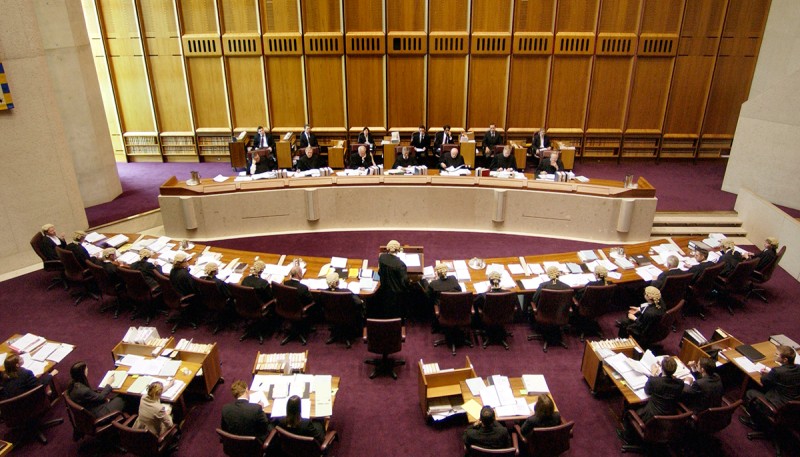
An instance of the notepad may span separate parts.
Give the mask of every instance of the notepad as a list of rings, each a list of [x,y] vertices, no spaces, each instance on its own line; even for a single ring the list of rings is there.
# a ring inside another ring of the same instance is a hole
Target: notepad
[[[119,389],[123,384],[127,378],[128,374],[124,371],[109,370],[106,374],[101,381],[98,387],[103,389],[106,385],[110,384],[113,389]],[[114,375],[114,381],[110,383],[109,379]]]

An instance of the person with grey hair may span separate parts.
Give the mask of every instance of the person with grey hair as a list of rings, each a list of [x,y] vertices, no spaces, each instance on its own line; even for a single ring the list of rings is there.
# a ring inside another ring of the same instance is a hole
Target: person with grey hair
[[[162,274],[161,267],[152,263],[148,260],[158,257],[158,253],[155,253],[149,249],[144,248],[139,251],[139,260],[129,265],[129,268],[142,272],[145,280],[152,289],[158,286],[154,272],[157,271]]]
[[[397,156],[394,163],[392,167],[394,169],[402,168],[402,169],[418,165],[416,159],[411,155],[409,146],[403,146],[401,150],[401,154]]]
[[[666,265],[668,269],[660,273],[658,277],[651,282],[651,286],[661,289],[665,283],[667,277],[672,276],[685,274],[686,272],[679,268],[679,261],[678,257],[674,255],[669,255],[667,259]]]
[[[315,155],[314,152],[313,147],[309,146],[304,149],[303,155],[301,155],[296,164],[296,170],[299,171],[308,171],[308,170],[321,168],[322,164],[322,161],[319,155]]]
[[[289,279],[285,280],[284,284],[288,286],[296,288],[301,305],[305,306],[312,303],[314,300],[307,286],[300,281],[303,279],[304,272],[302,266],[296,261],[289,271]]]
[[[561,273],[558,267],[554,266],[547,267],[546,273],[548,277],[548,280],[540,284],[532,299],[533,304],[538,304],[541,295],[541,291],[546,289],[553,290],[569,290],[571,287],[558,279]]]
[[[407,313],[407,298],[409,290],[409,282],[406,265],[397,255],[403,250],[398,240],[390,240],[386,246],[386,252],[380,253],[378,261],[379,266],[378,270],[380,286],[377,292],[376,308],[374,313],[370,312],[370,317],[383,318],[393,318],[400,317],[405,318]]]
[[[463,435],[464,444],[468,447],[474,445],[489,449],[503,449],[511,446],[511,440],[509,432],[507,428],[496,421],[494,409],[488,406],[483,406],[480,412],[479,420],[467,427]]]
[[[204,276],[201,277],[201,279],[214,282],[216,286],[218,291],[227,299],[231,299],[231,294],[228,287],[227,283],[226,283],[217,277],[219,270],[219,265],[215,262],[208,262],[204,267]]]
[[[41,228],[41,232],[43,236],[40,243],[40,247],[43,254],[47,260],[58,260],[58,256],[55,250],[56,247],[66,248],[66,242],[63,234],[58,236],[55,226],[52,224],[44,224]]]
[[[490,170],[503,172],[504,171],[511,172],[516,171],[516,158],[512,154],[512,148],[510,145],[506,145],[503,150],[502,154],[495,155],[489,165]]]
[[[91,260],[91,256],[86,249],[82,244],[86,236],[86,232],[82,231],[75,231],[72,236],[72,241],[66,245],[66,249],[72,252],[82,267],[86,268],[86,262]]]
[[[367,154],[367,148],[362,145],[357,148],[357,152],[351,154],[348,168],[356,170],[357,169],[363,169],[368,168],[374,165],[371,155]]]
[[[256,293],[263,303],[265,303],[272,299],[271,287],[267,281],[260,276],[266,267],[266,264],[260,260],[255,260],[250,269],[250,275],[244,278],[241,284],[243,286],[254,288]]]

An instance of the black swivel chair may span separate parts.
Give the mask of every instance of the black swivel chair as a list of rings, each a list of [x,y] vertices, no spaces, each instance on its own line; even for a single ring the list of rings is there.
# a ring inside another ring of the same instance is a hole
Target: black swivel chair
[[[531,456],[554,457],[558,456],[569,450],[571,438],[573,437],[574,421],[564,423],[562,419],[562,424],[551,427],[538,427],[531,430],[527,436],[523,436],[520,425],[515,424],[514,428],[521,441],[523,449],[527,450],[527,455]]]
[[[158,302],[161,296],[161,290],[159,286],[152,287],[145,279],[144,275],[141,271],[120,267],[118,273],[125,285],[126,295],[129,300],[134,304],[134,311],[131,315],[131,320],[144,316],[146,320],[144,324],[148,325],[155,314]]]
[[[363,325],[363,308],[354,299],[354,295],[349,291],[322,291],[320,295],[325,321],[330,327],[330,337],[325,344],[330,344],[338,340],[343,340],[349,350],[350,349],[352,340],[358,337]]]
[[[718,277],[725,265],[721,262],[704,269],[698,276],[695,282],[689,285],[687,293],[687,309],[683,311],[685,315],[690,312],[697,312],[701,319],[705,321],[705,309],[708,302],[707,298],[710,294],[714,287],[717,276]]]
[[[64,277],[67,283],[79,285],[81,289],[70,294],[76,298],[74,305],[78,305],[85,297],[91,297],[96,300],[100,298],[89,289],[93,286],[94,280],[88,269],[82,267],[72,251],[66,250],[59,247],[55,248],[60,261],[64,268]]]
[[[749,298],[750,295],[754,295],[760,298],[764,303],[768,302],[765,294],[766,290],[755,285],[762,285],[770,280],[776,268],[784,255],[786,250],[785,244],[778,252],[776,258],[762,269],[755,269],[751,278],[752,282],[750,290],[747,293],[745,299]]]
[[[54,273],[50,284],[47,288],[48,291],[57,285],[61,285],[65,290],[68,288],[68,284],[64,276],[64,268],[60,260],[50,260],[46,259],[41,248],[41,243],[44,236],[41,232],[37,232],[30,241],[31,247],[43,263],[43,268],[45,272]]]
[[[452,355],[456,356],[456,347],[457,343],[462,343],[467,345],[473,347],[471,332],[463,330],[470,328],[472,322],[473,308],[473,296],[471,292],[441,292],[439,303],[434,305],[434,312],[440,327],[445,331],[445,338],[434,342],[435,347],[445,343],[451,347]]]
[[[483,341],[482,346],[484,349],[493,341],[499,343],[508,351],[509,346],[506,340],[508,336],[513,336],[511,333],[506,331],[505,326],[513,322],[514,314],[518,304],[517,295],[515,292],[490,292],[485,294],[485,299],[482,307],[477,310],[485,329],[482,333]]]
[[[275,310],[277,315],[284,320],[284,323],[287,327],[287,335],[279,344],[284,345],[291,340],[297,338],[303,345],[307,345],[307,335],[309,331],[308,316],[309,318],[309,310],[314,306],[313,302],[307,305],[302,305],[296,288],[275,282],[272,282],[271,286],[276,300]]]
[[[611,308],[617,286],[615,283],[605,285],[587,286],[579,299],[573,298],[573,306],[576,323],[580,329],[580,341],[584,342],[587,330],[594,330],[601,339],[603,337],[601,329],[597,322],[597,318],[608,312]]]
[[[733,304],[744,306],[743,302],[734,298],[738,295],[746,298],[748,293],[752,288],[752,275],[760,259],[753,259],[739,262],[727,277],[719,276],[716,280],[716,288],[719,292],[718,301],[724,301],[729,313],[733,316]]]
[[[252,336],[257,337],[260,344],[263,344],[265,329],[270,312],[274,307],[275,299],[263,303],[257,292],[254,288],[237,284],[229,284],[229,289],[235,301],[235,308],[237,315],[246,321],[247,325],[244,333],[240,336],[240,341]]]
[[[393,319],[367,319],[363,334],[364,341],[368,346],[368,352],[376,354],[380,354],[382,357],[378,359],[371,359],[365,360],[365,363],[376,366],[369,377],[372,379],[381,373],[390,375],[393,379],[397,380],[397,375],[393,368],[406,364],[404,360],[390,358],[389,355],[402,351],[402,344],[405,340],[405,329],[400,318]]]
[[[51,407],[51,403],[47,396],[44,385],[39,385],[33,389],[11,398],[0,401],[0,415],[9,431],[9,438],[16,443],[20,441],[28,435],[34,435],[42,444],[47,444],[47,439],[43,431],[48,428],[63,423],[63,417],[47,421],[43,419]]]

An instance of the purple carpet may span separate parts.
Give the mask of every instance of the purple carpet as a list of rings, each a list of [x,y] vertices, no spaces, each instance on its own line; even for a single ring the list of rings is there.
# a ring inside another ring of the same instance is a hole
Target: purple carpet
[[[333,446],[332,455],[343,457],[386,456],[461,456],[462,422],[433,428],[424,422],[417,395],[417,361],[437,362],[444,368],[460,366],[469,355],[479,375],[502,374],[515,377],[525,373],[544,373],[563,418],[576,421],[570,456],[619,456],[619,444],[614,431],[623,402],[617,394],[593,398],[580,373],[583,346],[573,334],[565,337],[570,349],[554,348],[544,354],[538,341],[527,342],[528,327],[523,323],[514,324],[509,352],[498,346],[461,348],[455,358],[444,348],[431,345],[439,335],[431,334],[428,322],[411,322],[407,329],[407,340],[400,354],[408,363],[399,369],[397,382],[387,378],[368,379],[369,368],[361,361],[369,356],[364,345],[358,343],[349,351],[339,344],[325,345],[329,331],[320,323],[305,347],[293,342],[281,348],[277,336],[266,340],[262,346],[252,340],[238,342],[239,331],[228,329],[212,337],[208,324],[194,330],[181,328],[175,336],[219,344],[225,383],[217,387],[214,401],[188,397],[190,410],[177,456],[223,456],[216,434],[222,405],[232,400],[228,389],[234,379],[251,380],[250,370],[257,351],[268,352],[309,350],[311,372],[341,376],[341,387],[335,402],[331,427],[340,432],[341,440]],[[65,290],[44,290],[50,277],[41,271],[0,283],[0,333],[4,338],[15,332],[31,332],[78,346],[58,367],[57,383],[62,389],[67,385],[69,365],[80,359],[88,361],[91,382],[96,383],[113,364],[109,353],[130,325],[141,325],[141,321],[131,322],[125,313],[117,321],[107,314],[98,314],[98,302],[88,301],[74,307]],[[463,258],[572,251],[594,246],[588,243],[490,234],[466,234],[439,232],[351,233],[258,237],[210,244],[297,255],[368,257],[375,263],[377,246],[390,238],[425,245],[427,264],[436,258]],[[678,331],[665,340],[665,349],[675,355],[683,328],[696,327],[706,336],[719,326],[746,342],[762,341],[773,333],[785,333],[797,341],[800,316],[795,310],[800,284],[779,268],[768,285],[770,304],[752,300],[732,317],[721,308],[710,308],[706,322],[692,317],[683,320]],[[63,417],[66,423],[46,431],[50,441],[46,447],[35,442],[27,443],[13,453],[20,456],[43,456],[108,455],[90,438],[82,452],[71,437],[72,429],[61,401],[47,417]],[[708,455],[761,457],[775,454],[771,442],[747,440],[746,429],[737,420],[718,435],[723,445],[719,452]],[[600,323],[607,336],[615,335],[613,320],[622,317],[623,310],[603,316]],[[167,325],[162,317],[153,322],[163,336],[169,334]]]

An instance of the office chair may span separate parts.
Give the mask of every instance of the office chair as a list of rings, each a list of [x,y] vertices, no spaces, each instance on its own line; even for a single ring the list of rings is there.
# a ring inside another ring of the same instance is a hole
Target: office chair
[[[616,289],[616,284],[587,286],[580,298],[573,298],[573,305],[574,315],[577,323],[580,328],[580,341],[584,342],[587,330],[594,330],[599,337],[603,339],[602,330],[597,322],[597,318],[605,314],[610,310]]]
[[[201,301],[205,308],[212,313],[211,321],[216,324],[212,332],[215,335],[223,328],[230,324],[232,321],[231,313],[233,309],[233,300],[226,297],[218,287],[215,281],[196,278],[195,280],[200,296]]]
[[[123,283],[115,283],[109,276],[105,269],[100,265],[90,261],[86,263],[86,268],[91,275],[99,291],[100,301],[101,305],[100,312],[102,313],[110,309],[114,309],[114,319],[117,319],[122,309],[122,303],[121,298],[125,293],[124,287]],[[104,296],[109,296],[114,299],[110,304],[104,305]]]
[[[395,381],[398,377],[393,367],[404,365],[405,361],[401,359],[388,358],[390,354],[399,353],[402,349],[402,344],[405,340],[405,329],[400,318],[393,319],[367,319],[363,334],[363,340],[368,346],[368,352],[382,355],[381,359],[366,359],[365,363],[376,366],[369,376],[371,380],[379,374],[389,374]]]
[[[690,424],[693,430],[701,435],[708,436],[712,435],[726,428],[730,423],[733,415],[737,408],[742,405],[742,400],[740,399],[732,403],[723,397],[723,402],[721,406],[708,409],[692,414]]]
[[[60,260],[47,260],[44,255],[41,249],[41,243],[44,236],[41,232],[38,232],[31,238],[30,243],[31,247],[43,263],[43,268],[45,272],[50,272],[55,273],[51,280],[50,286],[48,284],[47,291],[58,285],[62,285],[65,291],[68,289],[68,284],[64,276],[64,268]]]
[[[123,413],[119,411],[115,411],[101,417],[97,417],[89,411],[71,400],[66,390],[63,394],[69,419],[73,427],[73,441],[79,441],[85,436],[104,439],[113,429],[111,424],[115,421],[124,419]]]
[[[540,427],[534,428],[526,437],[522,433],[520,425],[515,424],[514,428],[521,441],[523,449],[526,449],[528,455],[533,456],[552,457],[559,456],[570,449],[570,441],[573,436],[574,420],[564,423],[562,419],[562,424],[551,427]]]
[[[434,341],[434,348],[445,343],[451,347],[452,355],[456,356],[456,346],[458,342],[473,347],[471,332],[464,333],[464,329],[468,329],[471,325],[473,312],[473,297],[471,292],[441,292],[439,303],[434,305],[434,313],[439,324],[445,333],[445,338]]]
[[[238,340],[242,341],[249,337],[258,337],[260,344],[263,344],[264,333],[268,316],[275,303],[274,299],[264,303],[260,298],[254,288],[237,284],[229,284],[229,290],[234,300],[235,305],[235,310],[238,316],[247,321],[245,331]]]
[[[515,292],[489,292],[485,294],[484,305],[477,310],[482,323],[487,328],[480,332],[483,340],[482,345],[484,349],[493,341],[500,344],[508,351],[509,347],[506,338],[514,335],[505,330],[505,325],[509,324],[513,322],[514,314],[518,304],[517,295]]]
[[[681,413],[673,415],[655,416],[646,423],[642,420],[634,409],[629,409],[626,413],[633,429],[642,441],[643,445],[633,444],[623,444],[621,452],[649,453],[651,448],[660,447],[672,447],[672,445],[676,445],[680,446],[688,429],[688,424],[692,415],[691,411]]]
[[[760,397],[755,397],[754,402],[760,403],[758,410],[765,411],[769,411],[770,414],[765,414],[762,420],[766,429],[762,431],[754,431],[747,434],[748,440],[757,439],[772,439],[778,457],[782,455],[779,438],[782,433],[792,437],[796,440],[800,441],[800,400],[790,401],[785,404],[779,409],[775,408],[771,403]]]
[[[160,298],[162,293],[159,286],[152,287],[145,279],[144,274],[140,271],[123,267],[119,267],[118,272],[125,286],[126,294],[127,298],[135,304],[134,311],[131,315],[131,320],[144,316],[146,325],[148,325],[155,314],[156,306],[157,302]]]
[[[632,335],[639,345],[646,349],[652,349],[658,346],[658,344],[669,336],[673,332],[672,328],[676,325],[677,317],[682,311],[685,301],[681,300],[677,305],[667,311],[658,323],[652,326],[648,333],[643,335]]]
[[[310,330],[308,323],[309,311],[314,305],[314,302],[304,306],[299,299],[298,293],[296,288],[275,282],[272,282],[272,288],[276,301],[275,309],[277,315],[283,319],[287,335],[279,344],[284,345],[294,338],[299,339],[302,345],[307,345],[307,335]]]
[[[465,446],[465,455],[468,457],[515,457],[520,455],[519,447],[519,442],[516,434],[511,433],[512,446],[508,448],[496,449],[490,449],[475,445],[469,445]]]
[[[333,442],[338,439],[337,432],[332,430],[327,432],[323,441],[321,444],[316,442],[313,437],[302,436],[291,433],[279,426],[274,429],[277,431],[277,438],[281,450],[286,457],[320,457],[327,454]]]
[[[47,444],[48,440],[43,430],[63,423],[63,417],[47,421],[42,419],[51,408],[51,404],[46,394],[44,385],[40,385],[30,390],[11,398],[0,401],[0,415],[9,431],[9,439],[16,443],[20,442],[24,438],[33,434],[42,444]]]
[[[352,340],[357,338],[363,326],[363,309],[361,305],[357,303],[352,292],[348,291],[332,291],[327,290],[321,291],[320,300],[322,304],[324,314],[324,318],[330,327],[330,337],[325,344],[331,344],[338,340],[344,340],[347,348],[350,349]]]
[[[194,329],[198,328],[191,308],[194,306],[194,302],[197,298],[195,294],[191,294],[186,296],[181,297],[172,286],[169,278],[155,270],[154,276],[162,292],[162,299],[167,307],[175,312],[167,319],[167,323],[175,323],[170,332],[174,334],[181,324],[189,325]]]
[[[716,288],[719,292],[718,301],[725,300],[727,309],[732,316],[733,312],[732,301],[739,305],[744,306],[744,302],[734,299],[736,295],[744,296],[746,301],[747,293],[752,289],[752,282],[751,278],[759,259],[756,258],[748,260],[742,261],[737,264],[728,276],[718,276],[715,282]]]
[[[694,276],[691,272],[684,274],[667,276],[660,289],[662,302],[665,305],[667,310],[669,310],[678,304],[680,301],[685,299],[686,292]],[[677,331],[675,323],[672,327],[673,332]],[[680,317],[676,316],[676,320]]]
[[[542,289],[538,304],[532,303],[532,312],[536,327],[543,327],[541,334],[533,334],[528,336],[528,340],[537,339],[543,340],[543,351],[547,353],[550,343],[556,343],[567,349],[567,346],[562,337],[562,328],[569,323],[569,311],[572,304],[573,290],[564,290]]]
[[[141,457],[159,456],[169,454],[177,449],[178,426],[174,424],[158,436],[146,429],[140,429],[131,427],[138,415],[134,415],[123,421],[111,422],[119,434],[120,444],[128,453]]]
[[[755,295],[760,298],[764,303],[768,302],[765,295],[766,290],[755,286],[756,285],[762,285],[770,280],[776,268],[780,262],[786,250],[786,246],[785,245],[780,248],[777,254],[776,258],[762,269],[760,270],[757,269],[753,271],[751,278],[752,282],[750,287],[744,299],[748,299],[751,295]]]
[[[724,267],[723,263],[718,263],[704,269],[698,276],[696,281],[688,286],[687,299],[687,308],[684,313],[696,311],[702,320],[705,320],[705,306],[708,301],[707,298],[713,289],[716,279]]]
[[[97,295],[90,291],[94,281],[88,269],[83,268],[79,263],[73,252],[56,246],[56,252],[60,261],[64,268],[64,278],[68,283],[80,285],[81,289],[70,294],[76,298],[75,303],[76,307],[85,297],[91,297],[96,300],[100,300]]]
[[[262,444],[255,436],[242,436],[229,433],[217,428],[216,431],[223,446],[223,451],[225,455],[232,457],[262,457],[266,455],[266,451],[277,434],[277,431],[273,429]]]

